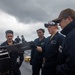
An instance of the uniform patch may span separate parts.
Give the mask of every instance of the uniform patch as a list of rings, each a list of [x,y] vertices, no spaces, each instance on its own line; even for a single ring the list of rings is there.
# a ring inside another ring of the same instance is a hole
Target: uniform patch
[[[43,42],[40,44],[43,45],[45,43]]]
[[[56,40],[52,40],[51,43],[52,44],[56,44]]]
[[[61,54],[62,52],[63,47],[61,46],[59,46],[59,49],[58,49]]]

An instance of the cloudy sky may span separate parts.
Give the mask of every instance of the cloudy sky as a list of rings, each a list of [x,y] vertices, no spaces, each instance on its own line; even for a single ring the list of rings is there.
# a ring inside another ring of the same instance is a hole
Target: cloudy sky
[[[44,23],[48,22],[48,21],[53,19],[57,17],[59,16],[57,15],[61,12],[60,11],[66,8],[70,8],[75,9],[75,0],[0,0],[0,42],[3,42],[5,39],[5,31],[9,29],[13,30],[15,34],[13,35],[15,35],[14,38],[18,35],[20,35],[18,36],[24,35],[25,39],[28,41],[33,40],[37,37],[36,30],[40,28],[44,28],[46,31],[45,35],[47,38],[48,34],[47,30],[44,26]]]

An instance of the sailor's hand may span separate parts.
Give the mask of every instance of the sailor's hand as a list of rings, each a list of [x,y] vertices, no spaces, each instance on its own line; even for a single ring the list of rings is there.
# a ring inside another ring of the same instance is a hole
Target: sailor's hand
[[[33,41],[31,41],[31,47],[32,49],[36,49],[37,47]]]

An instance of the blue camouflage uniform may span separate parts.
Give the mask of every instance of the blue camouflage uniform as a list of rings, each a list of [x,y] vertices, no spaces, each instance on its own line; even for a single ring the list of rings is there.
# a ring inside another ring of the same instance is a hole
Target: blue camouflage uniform
[[[37,50],[33,49],[32,48],[31,55],[31,59],[30,63],[32,66],[32,75],[39,75],[40,71],[40,70],[42,67],[43,60],[44,56],[44,52],[38,52]],[[41,47],[44,43],[46,38],[45,37],[41,40],[38,39],[40,38],[35,39],[34,42],[36,45]]]
[[[59,48],[59,46],[61,45],[62,41],[63,41],[64,37],[61,33],[58,32],[51,38],[51,36],[50,36],[46,39],[45,43],[42,48],[45,53],[45,62],[44,62],[44,65],[42,70],[42,75],[56,75],[56,72],[55,69],[56,69],[56,64],[57,64],[58,48]],[[51,38],[51,39],[50,39]]]

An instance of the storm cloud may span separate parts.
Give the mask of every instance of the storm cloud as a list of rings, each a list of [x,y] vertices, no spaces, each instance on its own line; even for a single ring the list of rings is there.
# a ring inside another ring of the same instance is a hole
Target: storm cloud
[[[49,34],[47,30],[44,26],[44,23],[48,22],[50,20],[57,18],[61,10],[68,8],[70,8],[75,9],[75,0],[0,0],[0,43],[4,41],[5,39],[6,41],[5,35],[5,31],[9,29],[13,30],[14,32],[14,40],[16,36],[19,35],[19,36],[24,35],[26,40],[33,40],[38,37],[36,31],[37,29],[41,28],[45,29],[45,36],[48,36]]]
[[[62,0],[0,0],[0,9],[5,12],[13,16],[20,22],[28,23],[39,22],[47,22],[49,20],[54,18],[58,16],[58,14],[61,10],[65,8],[70,8],[68,7],[75,9],[75,0],[64,0],[66,1]]]

